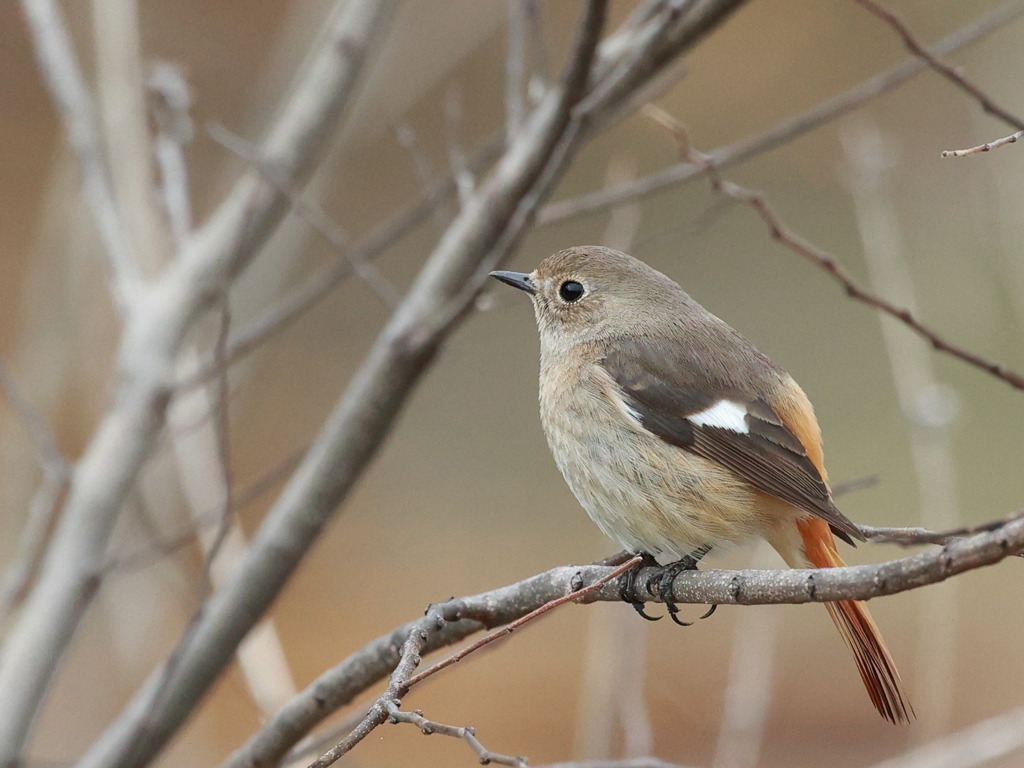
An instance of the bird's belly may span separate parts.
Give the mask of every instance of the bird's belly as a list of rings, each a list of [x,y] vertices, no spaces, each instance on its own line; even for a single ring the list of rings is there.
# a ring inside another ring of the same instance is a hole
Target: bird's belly
[[[584,388],[577,388],[573,399],[559,398],[557,409],[545,407],[542,393],[542,414],[548,442],[561,473],[579,502],[602,531],[631,551],[644,551],[677,559],[705,545],[719,546],[741,542],[766,533],[777,520],[758,501],[756,490],[727,469],[665,442],[629,419],[604,397],[584,394]]]

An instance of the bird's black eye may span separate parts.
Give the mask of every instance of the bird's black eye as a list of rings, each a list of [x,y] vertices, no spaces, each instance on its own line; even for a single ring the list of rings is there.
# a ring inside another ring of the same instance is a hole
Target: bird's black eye
[[[559,295],[562,300],[568,303],[571,303],[581,299],[585,292],[583,285],[577,281],[569,280],[559,286]]]

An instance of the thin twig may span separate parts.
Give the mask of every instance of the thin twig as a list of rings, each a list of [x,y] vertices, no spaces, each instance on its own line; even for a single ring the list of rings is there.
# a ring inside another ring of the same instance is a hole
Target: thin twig
[[[1024,376],[952,342],[946,340],[921,322],[907,308],[897,306],[861,286],[852,277],[833,255],[818,248],[789,229],[778,216],[761,193],[723,178],[714,164],[708,157],[692,147],[684,128],[676,119],[656,106],[648,105],[645,109],[646,114],[671,133],[676,141],[681,155],[706,174],[714,191],[724,197],[745,204],[754,210],[768,228],[770,236],[809,262],[825,271],[842,286],[849,297],[874,308],[896,319],[927,340],[935,350],[943,352],[984,371],[1017,389],[1024,390]]]
[[[124,574],[148,567],[161,559],[196,541],[207,527],[217,525],[224,512],[219,505],[206,511],[194,513],[187,529],[170,535],[134,551],[111,558],[102,568],[102,572]],[[304,445],[288,455],[232,496],[229,513],[237,513],[262,496],[284,483],[298,465],[310,446]]]
[[[448,224],[450,213],[447,200],[436,196],[441,187],[435,180],[436,175],[431,162],[420,142],[416,131],[408,122],[400,121],[394,125],[394,136],[398,143],[403,147],[413,160],[413,166],[421,188],[426,195],[436,195],[431,201],[431,212],[436,229],[440,232],[444,231]],[[457,173],[452,173],[456,183],[456,190],[461,196],[462,190]]]
[[[915,57],[901,63],[817,104],[813,107],[777,124],[766,130],[709,152],[709,159],[716,168],[722,170],[783,145],[821,126],[829,123],[896,87],[928,67],[924,61]],[[558,223],[574,217],[595,213],[631,199],[645,197],[696,178],[703,173],[703,168],[684,161],[630,182],[550,203],[539,213],[538,222],[543,225]],[[955,31],[933,46],[933,50],[941,55],[949,54],[976,41],[1001,28],[1024,12],[1024,0],[1011,0],[982,18]]]
[[[356,275],[366,283],[388,307],[396,307],[401,297],[401,292],[365,257],[360,249],[351,247],[350,238],[338,224],[332,220],[319,204],[306,198],[298,188],[260,158],[258,148],[217,123],[208,127],[208,134],[222,146],[248,162],[271,184],[287,197],[295,215],[311,226],[315,232],[338,251],[347,265],[347,270]],[[219,364],[226,362],[231,355],[226,347]]]
[[[388,713],[388,722],[395,724],[400,723],[409,723],[417,726],[425,736],[437,733],[464,740],[476,755],[481,766],[493,763],[518,768],[528,768],[527,758],[520,756],[512,756],[493,752],[485,748],[476,736],[475,728],[471,726],[454,726],[427,719],[420,710],[409,712],[400,710],[396,702],[388,702],[386,706]]]
[[[539,102],[543,94],[549,86],[551,76],[549,59],[550,59],[545,33],[546,28],[541,15],[541,8],[537,0],[523,0],[529,28],[529,39],[531,58],[531,75],[527,84],[527,93],[530,103],[534,105]]]
[[[1024,130],[1020,130],[1010,135],[972,147],[964,149],[948,150],[943,150],[940,154],[941,158],[960,157],[965,157],[987,152],[1018,141],[1020,138],[1024,137]]]
[[[428,608],[426,616],[411,629],[403,645],[400,659],[391,678],[387,691],[378,698],[360,724],[344,739],[311,764],[309,768],[325,768],[347,753],[385,719],[392,722],[402,721],[419,723],[423,715],[406,713],[399,717],[400,700],[418,683],[491,643],[510,634],[525,624],[568,602],[581,601],[598,591],[601,587],[637,566],[643,559],[639,556],[635,556],[589,585],[579,587],[574,579],[571,591],[542,605],[415,676],[412,672],[418,665],[431,633],[444,629],[448,622],[461,618],[465,615],[461,604],[454,601]],[[478,754],[482,763],[486,764],[485,754],[490,755],[476,739],[472,728],[443,726],[445,734],[466,739]],[[504,765],[525,766],[525,758],[496,755],[491,759]]]
[[[894,543],[905,546],[915,546],[927,544],[943,545],[951,541],[982,533],[995,531],[1009,523],[1024,517],[1024,510],[1013,514],[1001,520],[992,521],[978,525],[958,528],[941,532],[932,531],[919,527],[882,527],[859,525],[859,529],[870,541],[878,543]]]
[[[1024,120],[997,105],[986,92],[967,79],[959,69],[946,63],[922,44],[897,15],[873,0],[852,0],[886,23],[898,34],[906,48],[924,61],[934,70],[977,100],[984,111],[998,118],[1017,129],[1024,131]]]
[[[471,170],[461,136],[464,120],[461,90],[454,85],[447,90],[443,102],[446,146],[449,163],[455,180],[460,204],[464,206],[472,200],[475,194],[476,181]]]

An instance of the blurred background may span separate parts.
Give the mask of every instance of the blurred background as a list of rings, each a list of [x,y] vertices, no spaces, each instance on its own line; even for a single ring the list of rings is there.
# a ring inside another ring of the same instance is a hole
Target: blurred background
[[[474,725],[486,747],[543,762],[644,753],[692,766],[868,766],[1001,714],[1024,712],[1022,563],[1015,559],[940,585],[871,602],[920,719],[908,728],[890,728],[871,709],[851,660],[821,606],[726,607],[689,629],[643,622],[624,604],[569,606],[417,688],[404,704],[443,722]],[[931,350],[926,343],[847,297],[826,275],[774,242],[749,208],[723,204],[700,179],[621,206],[536,227],[509,267],[529,271],[547,254],[572,244],[603,243],[628,250],[668,274],[792,373],[816,404],[833,483],[876,477],[875,486],[843,495],[839,506],[857,523],[941,528],[980,523],[1016,511],[1024,498],[1024,396],[994,378]],[[420,614],[427,603],[499,587],[559,564],[590,562],[615,550],[583,513],[556,471],[540,430],[536,399],[538,342],[529,303],[496,286],[451,340],[411,398],[389,442],[271,612],[289,676],[300,687],[371,639]],[[935,73],[927,70],[851,114],[726,171],[725,176],[762,191],[791,229],[838,257],[854,276],[955,342],[1017,370],[1024,368],[1023,146],[963,159],[940,159],[939,152],[996,139],[1012,131]],[[78,176],[16,3],[0,6],[0,354],[10,380],[46,421],[63,456],[74,461],[108,400],[118,325],[95,232],[78,190]],[[404,4],[361,92],[356,112],[307,192],[351,238],[358,239],[449,174],[452,163],[503,127],[507,4],[494,0],[413,1]],[[175,641],[206,589],[201,549],[187,538],[189,490],[156,458],[114,541],[109,572],[48,701],[29,751],[38,765],[61,765],[81,754]],[[688,57],[655,101],[687,126],[694,145],[705,152],[755,134],[908,57],[892,30],[849,0],[777,0],[748,4]],[[200,222],[248,164],[210,134],[211,125],[257,141],[324,16],[325,0],[138,3],[143,58],[177,65],[190,91],[194,136],[186,151],[194,217]],[[230,473],[237,496],[309,442],[390,312],[368,285],[352,278],[231,371]],[[651,173],[678,161],[671,136],[636,114],[588,145],[555,194],[556,201]],[[334,247],[293,216],[231,293],[231,325],[242,326],[273,298],[340,257]],[[233,667],[158,762],[160,766],[216,765],[265,719]],[[0,559],[10,561],[41,471],[24,422],[8,398],[0,404]],[[1024,20],[1016,20],[950,57],[1001,106],[1021,114],[1020,74]],[[461,742],[386,725],[351,755],[353,765],[472,765],[476,760]],[[986,0],[888,0],[923,41],[934,41],[998,7]],[[398,289],[407,288],[451,213],[444,207],[376,262]],[[92,79],[105,65],[103,3],[64,3],[76,45]],[[580,5],[537,2],[553,72],[562,60]],[[711,558],[709,567],[781,567],[775,556],[754,547]],[[894,546],[865,545],[843,553],[848,562],[877,562],[903,554]],[[274,496],[272,488],[240,510],[241,531],[252,532]],[[1022,754],[1009,752],[984,764],[1019,766]],[[618,1],[610,27],[633,7]]]

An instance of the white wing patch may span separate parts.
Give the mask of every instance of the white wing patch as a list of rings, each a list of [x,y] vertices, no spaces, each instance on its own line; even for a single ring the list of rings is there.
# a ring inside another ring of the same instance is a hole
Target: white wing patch
[[[688,420],[696,426],[707,427],[715,427],[728,430],[742,434],[749,434],[749,428],[745,419],[747,411],[744,406],[729,400],[721,400],[704,410],[689,416]]]

